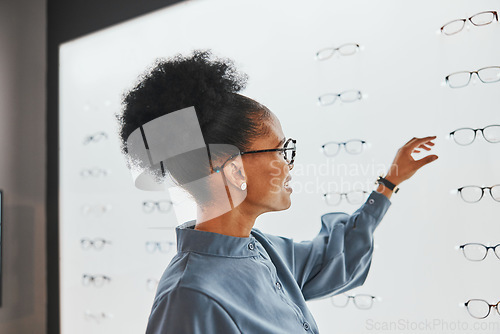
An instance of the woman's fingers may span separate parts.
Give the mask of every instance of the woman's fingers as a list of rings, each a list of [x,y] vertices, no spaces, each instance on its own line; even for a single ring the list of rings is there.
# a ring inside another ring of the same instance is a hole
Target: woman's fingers
[[[407,143],[407,146],[410,147],[411,151],[412,151],[418,147],[425,148],[425,145],[433,145],[435,144],[430,141],[436,138],[436,136],[428,136],[430,137],[418,138],[414,138]]]

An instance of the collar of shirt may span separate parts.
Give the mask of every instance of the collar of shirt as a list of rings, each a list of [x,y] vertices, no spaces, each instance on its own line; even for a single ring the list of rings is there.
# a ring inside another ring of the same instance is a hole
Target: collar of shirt
[[[193,252],[226,257],[248,257],[255,256],[259,253],[256,246],[257,240],[252,234],[248,237],[236,237],[207,231],[195,230],[195,219],[176,226],[177,246],[177,252]],[[252,233],[254,232],[252,228]]]

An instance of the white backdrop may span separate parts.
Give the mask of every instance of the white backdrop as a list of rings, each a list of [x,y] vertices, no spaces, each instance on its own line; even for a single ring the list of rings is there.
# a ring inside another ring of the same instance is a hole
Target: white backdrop
[[[483,262],[470,262],[453,247],[468,242],[500,244],[499,205],[487,193],[479,203],[468,204],[449,191],[465,185],[491,185],[500,183],[500,144],[487,143],[480,135],[471,146],[460,146],[446,138],[448,133],[461,127],[482,128],[491,124],[500,124],[500,83],[485,84],[477,80],[465,88],[453,89],[443,85],[444,77],[453,72],[500,65],[500,23],[480,27],[472,26],[451,37],[435,33],[444,23],[488,10],[500,10],[499,1],[310,1],[306,2],[202,0],[181,3],[63,44],[60,49],[60,229],[61,316],[62,333],[139,333],[145,330],[155,291],[145,289],[147,278],[159,278],[174,254],[146,253],[145,241],[175,240],[173,226],[196,217],[194,207],[187,211],[177,206],[168,213],[142,213],[141,201],[173,198],[168,192],[146,192],[135,189],[120,152],[114,114],[120,110],[121,93],[133,86],[139,76],[156,58],[188,53],[195,48],[211,48],[216,55],[235,59],[238,68],[250,75],[248,87],[242,93],[266,105],[279,117],[285,136],[297,139],[297,154],[292,183],[292,205],[288,210],[260,216],[255,226],[265,232],[290,237],[298,241],[313,238],[320,230],[320,215],[334,211],[354,212],[360,205],[328,206],[321,197],[327,189],[348,191],[358,185],[370,192],[379,172],[386,172],[398,148],[413,137],[436,135],[434,153],[441,157],[400,185],[401,191],[391,197],[392,206],[375,232],[376,249],[366,283],[349,293],[369,293],[381,298],[370,310],[358,310],[352,303],[345,308],[337,308],[327,299],[308,302],[322,333],[500,333],[500,315],[493,310],[488,318],[475,321],[459,303],[478,297],[493,304],[499,301],[500,260],[491,253]],[[345,141],[352,138],[364,139],[372,146],[358,156],[342,152],[335,158],[326,158],[319,149],[326,141]],[[315,102],[320,94],[358,88],[365,95],[361,101],[322,107]],[[358,54],[318,61],[313,58],[318,49],[353,42],[363,46]],[[83,287],[81,279],[83,274],[106,274],[113,280],[102,287]],[[80,249],[81,237],[104,238],[113,241],[101,251]],[[82,215],[82,205],[108,205],[111,209],[98,218]],[[82,179],[80,170],[95,167],[108,169],[108,176]],[[108,133],[109,139],[82,145],[84,138],[100,131]],[[84,311],[113,315],[99,321],[84,318]]]

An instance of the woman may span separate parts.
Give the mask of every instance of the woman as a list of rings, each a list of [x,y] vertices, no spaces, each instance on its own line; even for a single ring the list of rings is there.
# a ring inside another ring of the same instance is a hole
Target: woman
[[[288,238],[266,234],[253,227],[257,217],[266,212],[286,210],[291,206],[291,191],[287,185],[294,160],[293,140],[286,140],[278,118],[266,107],[253,100],[237,93],[246,86],[246,75],[237,72],[232,61],[227,59],[211,59],[211,51],[194,51],[190,57],[176,56],[166,61],[161,61],[125,96],[120,135],[123,145],[130,133],[146,122],[189,106],[194,106],[205,142],[231,144],[242,152],[239,160],[226,156],[214,158],[216,168],[169,161],[165,164],[173,179],[179,180],[198,203],[197,219],[184,223],[176,228],[178,251],[169,264],[160,280],[149,319],[146,334],[173,333],[194,333],[198,334],[245,333],[265,334],[318,333],[317,325],[305,301],[343,292],[363,284],[370,266],[373,247],[373,232],[390,205],[391,183],[396,186],[413,175],[419,168],[438,158],[433,154],[415,162],[410,154],[421,149],[429,151],[435,137],[413,138],[399,150],[385,178],[389,186],[380,185],[354,214],[328,213],[323,215],[321,230],[313,240],[296,242]],[[244,200],[232,209],[220,214],[220,202],[210,197],[211,184],[203,191],[186,186],[193,175],[210,174],[221,170],[232,193],[246,192]]]

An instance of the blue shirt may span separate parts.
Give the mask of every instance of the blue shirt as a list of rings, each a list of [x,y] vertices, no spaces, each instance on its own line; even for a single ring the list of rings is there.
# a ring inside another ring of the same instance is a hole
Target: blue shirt
[[[384,195],[373,190],[366,201],[351,215],[341,212],[327,213],[321,216],[321,231],[312,240],[296,242],[289,238],[267,234],[254,227],[249,237],[236,237],[194,229],[195,219],[176,227],[177,245],[178,251],[165,270],[160,280],[145,334],[230,334],[234,333],[257,334],[301,334],[318,333],[318,327],[306,304],[306,300],[332,296],[363,284],[369,271],[373,248],[373,233],[392,202]]]

